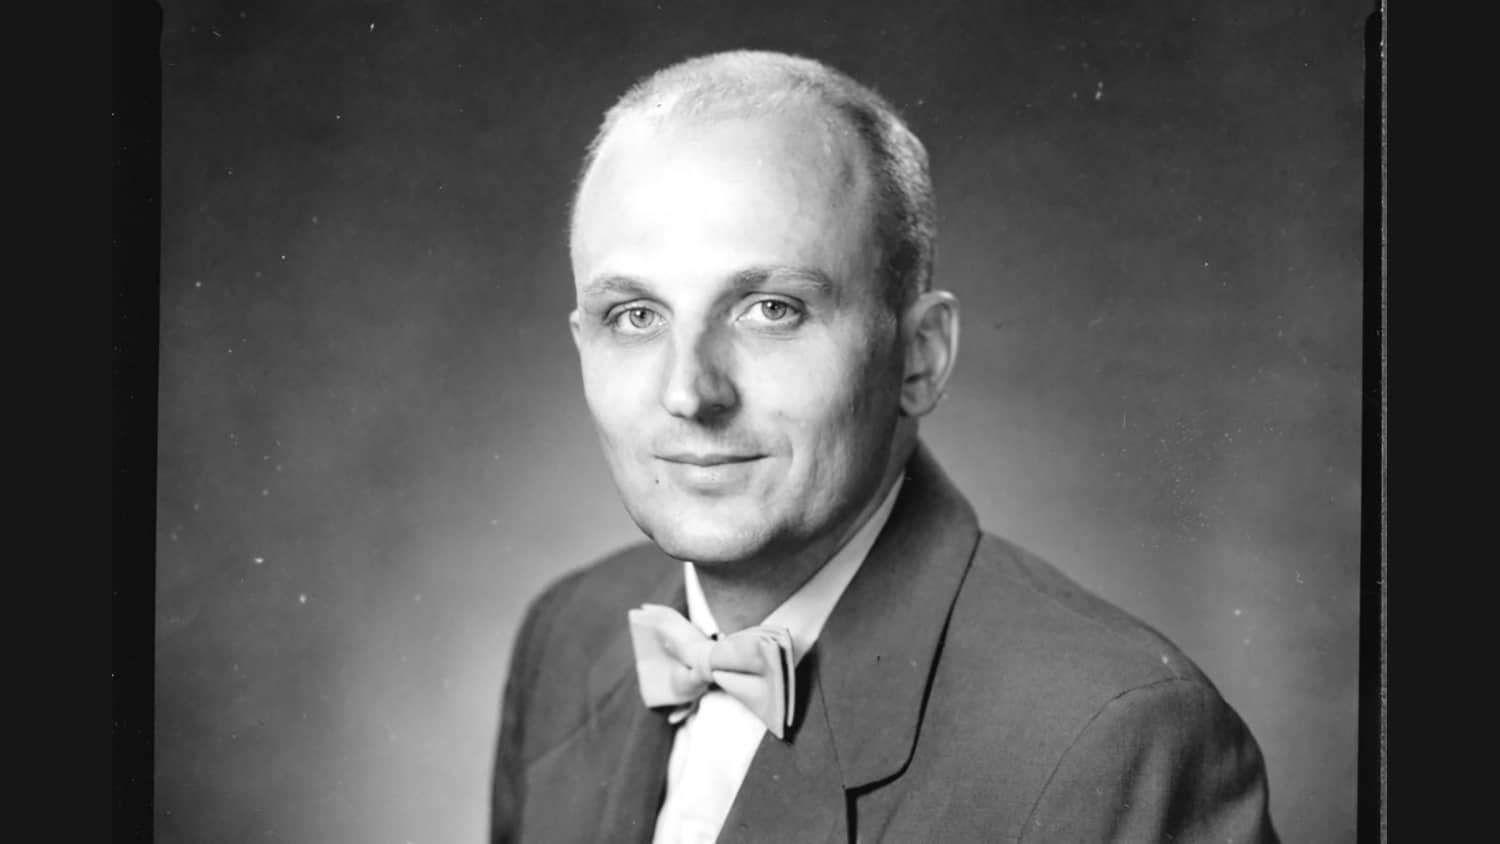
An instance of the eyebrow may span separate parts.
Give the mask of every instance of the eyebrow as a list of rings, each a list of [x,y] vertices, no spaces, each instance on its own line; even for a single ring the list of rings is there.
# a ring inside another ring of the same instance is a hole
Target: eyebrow
[[[832,279],[820,269],[808,266],[776,265],[750,267],[737,272],[732,276],[731,287],[735,292],[746,292],[762,285],[771,280],[798,287],[809,288],[810,292],[836,298],[839,289]]]
[[[633,297],[649,295],[651,291],[650,285],[643,281],[633,277],[621,275],[607,275],[592,280],[583,287],[580,292],[581,298],[586,299],[596,298],[614,294]]]
[[[746,268],[733,273],[730,278],[729,292],[736,294],[747,292],[773,280],[790,285],[811,288],[813,292],[829,296],[836,295],[838,287],[824,271],[814,267],[786,265],[765,265]],[[627,275],[611,274],[592,279],[579,291],[583,298],[595,298],[608,295],[643,296],[652,294],[652,286],[644,280]]]

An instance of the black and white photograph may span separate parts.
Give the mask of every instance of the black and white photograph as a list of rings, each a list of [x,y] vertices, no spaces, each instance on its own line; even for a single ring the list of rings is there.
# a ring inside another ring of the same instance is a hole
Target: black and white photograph
[[[1371,183],[1379,2],[853,2],[164,0],[150,5],[160,84],[153,577],[150,590],[150,840],[165,844],[569,842],[1374,842],[1372,696],[1383,690],[1371,597],[1373,392]]]

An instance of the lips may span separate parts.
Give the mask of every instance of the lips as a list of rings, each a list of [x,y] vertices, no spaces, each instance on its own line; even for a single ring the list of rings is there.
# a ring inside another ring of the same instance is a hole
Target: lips
[[[654,455],[660,472],[659,477],[679,493],[698,498],[717,499],[738,495],[749,490],[759,472],[758,468],[768,455],[746,451],[681,450],[673,451],[665,450]]]
[[[707,467],[743,463],[761,459],[764,455],[759,454],[716,452],[673,452],[660,454],[659,458],[668,462],[701,467]]]

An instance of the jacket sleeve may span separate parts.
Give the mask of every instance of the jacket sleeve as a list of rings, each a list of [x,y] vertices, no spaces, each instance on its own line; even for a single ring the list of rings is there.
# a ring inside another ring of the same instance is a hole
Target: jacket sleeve
[[[1100,710],[1063,755],[1023,828],[1023,842],[1234,842],[1238,844],[1277,844],[1268,811],[1268,789],[1262,755],[1247,727],[1211,685],[1195,679],[1171,679],[1138,688],[1114,698]]]

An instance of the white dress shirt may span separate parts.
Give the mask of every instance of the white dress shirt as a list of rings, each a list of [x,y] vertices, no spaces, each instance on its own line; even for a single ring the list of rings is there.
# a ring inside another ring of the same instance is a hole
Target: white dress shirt
[[[678,726],[669,759],[666,796],[656,821],[653,844],[712,844],[720,831],[767,727],[757,716],[724,691],[715,688],[702,696],[695,711]],[[899,477],[877,511],[867,521],[821,569],[762,622],[765,626],[786,627],[791,633],[795,661],[799,662],[815,643],[829,615],[866,556],[888,518],[903,480]],[[683,563],[689,620],[708,636],[720,632],[705,600],[693,563]]]

